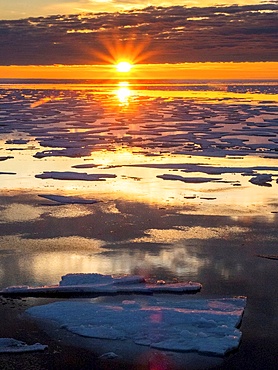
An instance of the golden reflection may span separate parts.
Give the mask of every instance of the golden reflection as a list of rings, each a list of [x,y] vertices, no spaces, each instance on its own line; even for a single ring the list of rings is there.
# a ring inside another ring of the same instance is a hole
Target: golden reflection
[[[118,88],[115,93],[116,93],[117,96],[120,103],[120,104],[124,105],[128,105],[129,103],[129,99],[131,95],[131,91],[129,87],[129,83],[127,82],[121,82],[118,84]]]
[[[39,100],[32,103],[31,103],[30,107],[33,108],[39,107],[40,106],[52,100],[50,97],[46,97],[44,98],[43,98]]]

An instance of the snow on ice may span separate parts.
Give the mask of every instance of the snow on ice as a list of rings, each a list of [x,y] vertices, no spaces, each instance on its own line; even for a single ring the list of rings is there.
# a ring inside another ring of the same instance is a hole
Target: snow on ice
[[[155,349],[184,352],[196,351],[200,353],[222,356],[238,347],[241,339],[241,332],[237,328],[240,324],[246,303],[246,298],[198,299],[183,299],[175,300],[168,298],[141,297],[130,300],[118,301],[111,297],[104,300],[95,299],[72,301],[64,301],[28,308],[27,314],[40,320],[52,320],[62,328],[72,333],[85,337],[100,339],[119,340],[123,341],[130,340],[139,345],[148,346]]]
[[[202,286],[199,282],[189,282],[168,284],[163,282],[151,283],[146,282],[144,278],[140,276],[134,276],[114,277],[111,275],[105,275],[92,273],[90,274],[70,274],[63,276],[59,285],[38,287],[18,286],[8,287],[0,291],[0,295],[13,296],[58,296],[62,295],[64,296],[94,294],[108,295],[113,294],[133,293],[142,294],[165,293],[193,293],[198,292]]]
[[[28,315],[36,319],[55,322],[59,327],[77,335],[90,338],[129,341],[142,346],[146,346],[156,349],[183,352],[196,352],[222,356],[238,347],[241,339],[240,325],[246,303],[246,298],[195,299],[191,296],[172,295],[171,297],[163,295],[149,296],[154,293],[193,293],[201,290],[201,284],[192,282],[167,284],[163,280],[156,283],[149,283],[141,276],[126,276],[118,277],[93,273],[85,274],[68,274],[62,277],[59,285],[42,287],[9,287],[0,291],[0,295],[31,295],[57,296],[61,293],[81,294],[93,293],[98,295],[135,294],[131,299],[121,299],[119,295],[115,297],[102,297],[78,300],[60,301],[40,306],[31,307],[26,311]]]

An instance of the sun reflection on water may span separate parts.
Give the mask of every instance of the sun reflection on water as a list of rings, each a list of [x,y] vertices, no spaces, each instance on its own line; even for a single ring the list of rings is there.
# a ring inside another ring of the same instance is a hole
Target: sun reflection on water
[[[131,91],[129,87],[129,83],[127,82],[120,82],[118,85],[118,87],[116,91],[115,89],[115,93],[121,105],[129,105],[129,99],[131,95]]]

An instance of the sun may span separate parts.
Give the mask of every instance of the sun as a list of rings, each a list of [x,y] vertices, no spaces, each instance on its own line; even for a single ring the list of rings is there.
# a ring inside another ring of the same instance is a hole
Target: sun
[[[125,73],[130,71],[133,66],[132,65],[132,64],[126,61],[122,61],[117,64],[116,63],[116,68],[118,72],[122,72]]]

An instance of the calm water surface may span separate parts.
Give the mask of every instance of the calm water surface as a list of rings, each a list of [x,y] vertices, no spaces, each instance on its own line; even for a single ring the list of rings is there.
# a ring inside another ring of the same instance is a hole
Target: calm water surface
[[[275,369],[278,341],[277,260],[262,258],[257,255],[277,255],[277,219],[278,215],[277,184],[278,169],[277,160],[278,127],[277,114],[277,84],[273,82],[233,82],[193,83],[177,82],[136,84],[122,81],[108,85],[54,81],[48,84],[30,82],[6,81],[0,85],[0,176],[1,180],[0,225],[0,286],[56,284],[63,274],[74,272],[95,272],[107,274],[139,274],[169,281],[173,279],[200,281],[204,288],[195,297],[217,297],[248,296],[248,302],[242,325],[243,339],[238,352],[225,359],[224,369]],[[40,195],[60,195],[97,200],[96,204],[63,204],[40,197]],[[270,175],[269,179],[257,185],[249,181],[259,175]],[[84,180],[85,175],[98,175],[100,181]],[[64,179],[66,172],[70,177],[78,175],[80,180]]]

